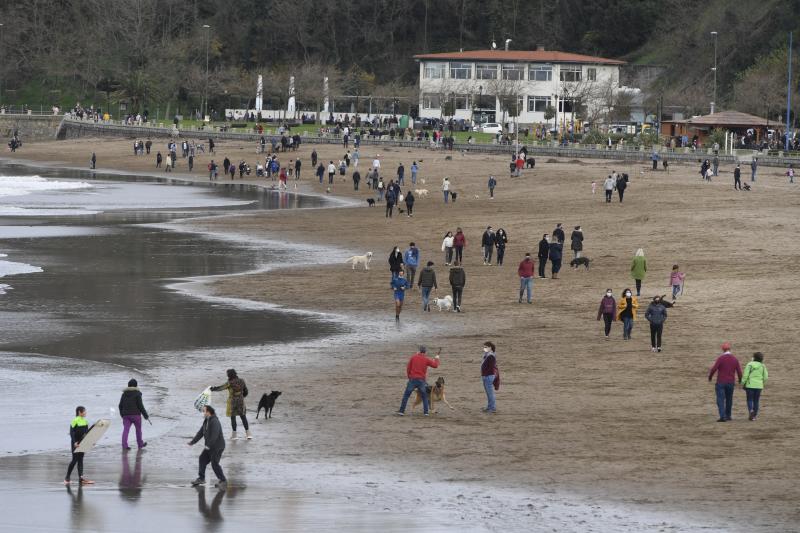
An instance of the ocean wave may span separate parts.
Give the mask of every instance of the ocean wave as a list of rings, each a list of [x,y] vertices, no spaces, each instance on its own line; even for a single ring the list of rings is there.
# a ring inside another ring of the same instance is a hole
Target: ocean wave
[[[11,206],[4,206],[0,205],[0,216],[14,216],[23,217],[46,216],[80,216],[100,214],[102,211],[82,209],[82,208],[65,209],[55,208],[26,208]]]
[[[21,196],[37,192],[58,191],[65,191],[87,189],[93,188],[93,185],[85,182],[50,180],[37,175],[31,176],[0,176],[0,197],[15,196]]]
[[[0,259],[0,278],[14,275],[43,272],[43,268],[23,263],[13,262]],[[6,258],[7,254],[0,254],[0,258]]]

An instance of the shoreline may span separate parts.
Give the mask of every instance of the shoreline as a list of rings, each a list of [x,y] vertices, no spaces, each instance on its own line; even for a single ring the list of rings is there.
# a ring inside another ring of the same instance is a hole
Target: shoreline
[[[559,492],[563,491],[565,487],[576,486],[583,487],[589,498],[597,498],[607,491],[606,487],[614,486],[622,490],[606,501],[611,502],[616,502],[628,500],[634,503],[634,507],[646,508],[653,507],[657,509],[681,509],[681,514],[693,506],[705,517],[698,520],[710,520],[718,525],[724,522],[726,528],[734,528],[733,523],[723,519],[722,514],[714,517],[715,513],[711,511],[713,504],[699,501],[689,504],[690,499],[695,500],[697,498],[689,498],[675,494],[672,490],[682,485],[668,480],[669,476],[655,476],[656,480],[661,477],[666,484],[655,483],[663,487],[663,491],[654,491],[652,487],[652,481],[639,485],[628,481],[619,483],[612,483],[600,472],[592,475],[587,479],[586,475],[579,473],[581,466],[577,469],[569,466],[569,460],[573,458],[576,462],[576,466],[583,465],[590,469],[588,458],[582,453],[573,456],[573,452],[566,455],[567,461],[555,461],[556,467],[554,472],[562,472],[558,476],[544,473],[531,476],[520,471],[503,481],[496,474],[481,480],[473,474],[480,471],[487,464],[483,459],[474,467],[466,467],[462,461],[456,468],[444,466],[441,462],[441,454],[435,454],[438,459],[427,460],[413,468],[431,473],[435,472],[437,476],[448,478],[462,478],[469,483],[487,483],[491,486],[501,486],[509,483],[524,489],[533,486],[545,487],[552,486],[558,487]],[[275,305],[285,305],[287,300],[295,299],[297,303],[308,303],[308,299],[293,291],[287,291],[289,284],[300,282],[300,286],[309,281],[308,273],[309,267],[289,268],[291,276],[286,272],[270,271],[252,274],[237,275],[235,282],[228,278],[215,285],[222,285],[216,289],[229,296],[238,298],[249,292],[249,297],[259,300],[265,300],[269,301],[268,297],[275,296],[276,292],[282,296],[276,299]],[[291,214],[283,213],[271,213],[259,215],[247,214],[238,214],[234,216],[225,216],[223,220],[215,218],[203,222],[219,231],[231,231],[233,227],[240,226],[239,230],[242,235],[252,235],[264,230],[264,226],[270,227],[270,222],[274,222],[273,218],[278,216],[291,219],[291,227],[283,234],[290,236],[292,241],[297,240],[300,235],[309,235],[308,230],[302,227],[308,223],[321,217],[321,213],[296,213]],[[389,407],[393,406],[399,391],[393,389],[399,388],[400,377],[396,367],[403,365],[403,361],[407,356],[407,345],[413,345],[414,341],[401,343],[402,345],[390,351],[399,353],[397,358],[390,362],[391,369],[388,371],[367,362],[365,358],[375,352],[367,346],[365,354],[363,348],[355,348],[352,359],[358,364],[366,364],[370,371],[378,371],[377,377],[381,383],[394,383],[390,392],[380,391],[375,399],[370,409],[377,409],[383,411],[379,418],[373,414],[367,415],[367,423],[378,423],[380,417],[387,416],[389,410],[386,409],[386,399]],[[350,312],[359,305],[364,308],[360,315],[374,315],[376,311],[387,308],[385,302],[366,301],[362,298],[367,294],[371,294],[375,292],[374,278],[368,277],[369,286],[353,290],[356,294],[339,296],[339,305]],[[437,424],[431,423],[434,421],[425,421],[424,425],[418,428],[425,432],[438,432],[437,426],[446,426],[449,431],[453,431],[453,422],[460,425],[468,424],[474,427],[480,427],[485,424],[478,422],[469,422],[470,418],[459,414],[454,415],[445,412],[442,417],[437,418]],[[469,306],[467,312],[459,319],[465,322],[458,329],[471,330],[475,332],[486,331],[489,324],[485,322],[486,316],[478,316],[486,306],[480,306],[474,314]],[[501,402],[509,400],[508,389],[515,394],[527,395],[521,387],[522,383],[514,376],[515,370],[519,373],[519,362],[514,362],[514,359],[510,359],[508,364],[511,371],[511,381],[507,381],[506,392],[501,391]],[[352,236],[348,237],[345,232],[353,226],[351,219],[355,220],[350,214],[347,208],[343,209],[349,213],[340,213],[341,216],[333,217],[343,225],[343,230],[337,230],[341,238],[337,246],[352,247],[354,241]],[[454,335],[455,331],[450,334],[445,334],[442,342],[446,342],[456,353],[462,350],[465,345],[462,335]],[[376,453],[376,457],[383,457],[384,461],[390,465],[396,465],[391,468],[407,469],[409,465],[397,464],[396,459],[397,447],[392,451],[388,450]],[[510,415],[509,422],[518,425],[522,415],[517,408],[511,408],[502,416],[497,416],[498,420]],[[402,432],[392,431],[381,420],[381,432],[387,433],[386,437],[397,439],[401,442],[405,442],[406,437],[402,436]],[[546,316],[538,317],[539,323],[532,331],[542,328],[546,329],[556,327],[557,322]],[[337,281],[344,279],[353,279],[352,276],[344,278],[350,275],[349,271],[342,273],[338,271],[332,271],[334,265],[323,269],[327,275],[333,275]],[[538,338],[536,351],[547,350],[557,350],[556,345],[544,338]],[[601,435],[604,439],[607,432],[602,430],[598,425],[586,420],[584,424],[591,434]],[[437,316],[425,318],[438,326],[447,327],[448,323],[452,329],[452,324],[446,316]],[[689,416],[688,423],[696,433],[698,423],[702,424],[697,417],[699,411],[693,407]],[[350,443],[348,438],[348,442],[335,446],[340,450],[334,457],[346,457],[354,443]],[[549,432],[555,430],[559,427],[541,419],[538,423],[544,426],[540,429]],[[347,396],[336,390],[328,388],[323,390],[336,394],[338,401],[348,401]],[[561,309],[555,299],[551,296],[544,295],[545,302],[556,309]],[[314,244],[314,240],[326,240],[332,231],[328,230],[321,235],[316,235],[314,239],[304,241]],[[535,292],[547,291],[547,281],[543,282],[537,280]],[[330,310],[331,302],[323,297],[321,308],[325,312]],[[546,462],[554,462],[553,452],[549,451],[542,454]],[[255,291],[251,287],[255,284],[263,284],[272,285],[263,290]],[[469,344],[479,341],[473,337],[484,337],[480,333],[476,335],[466,335]],[[330,363],[334,366],[348,365],[343,357]],[[648,494],[657,494],[659,492],[670,495],[667,499],[662,496],[660,504],[658,497],[646,496]],[[468,434],[459,431],[449,436],[450,442],[459,442],[451,440],[459,435],[463,437]],[[460,362],[468,362],[474,366],[476,360],[474,356],[466,360],[459,356]],[[465,401],[464,392],[457,389],[456,398],[461,401]],[[600,268],[606,269],[603,258],[595,255],[594,259],[600,263]],[[546,365],[540,370],[548,373],[552,372],[552,365]],[[360,401],[353,402],[351,397],[352,408],[358,410],[361,405]],[[635,364],[635,370],[646,372],[646,368],[639,364]],[[387,444],[384,438],[373,439],[373,443]],[[664,435],[669,435],[669,432],[655,430],[655,436]],[[700,412],[707,412],[706,400],[700,407]],[[426,250],[434,247],[429,240],[424,245]],[[579,281],[575,289],[582,290],[585,286]],[[469,271],[479,271],[480,267],[472,265]],[[596,487],[592,487],[592,478],[600,482]],[[500,326],[505,336],[510,328]],[[640,489],[643,495],[639,498],[633,496]],[[499,323],[495,318],[490,321],[496,328]],[[640,337],[645,336],[643,331],[640,325],[638,332]],[[514,452],[512,464],[521,460],[516,457]],[[621,453],[614,445],[612,454]],[[381,259],[380,249],[376,250],[377,259]],[[279,372],[279,375],[285,376],[290,375],[290,372]],[[788,519],[789,515],[782,512],[778,515]],[[714,431],[707,437],[718,436],[718,432]],[[329,291],[331,287],[323,287],[323,294]],[[680,347],[688,348],[687,343],[679,343]],[[642,443],[636,443],[632,449],[636,450]],[[463,197],[471,205],[477,202],[470,202],[469,197]],[[286,281],[283,277],[291,277],[293,282]],[[638,395],[640,389],[634,389],[634,395]],[[413,326],[411,330],[405,330],[404,333],[413,333]],[[502,422],[492,423],[491,427],[497,426]],[[497,464],[496,468],[509,473]],[[604,401],[602,409],[609,409]],[[656,472],[652,468],[648,468],[644,471]],[[451,383],[450,374],[448,369],[448,382]],[[323,408],[323,412],[332,412],[327,408]],[[561,477],[560,482],[553,481],[557,477]],[[680,171],[674,171],[675,175],[684,173]],[[382,447],[378,445],[374,448],[379,451]],[[321,442],[319,446],[325,446],[327,442]],[[324,428],[331,424],[321,423]],[[637,216],[634,211],[628,216]],[[663,454],[666,450],[662,449],[658,453]],[[313,422],[320,423],[320,419],[318,418]],[[515,262],[514,258],[510,262],[512,266]],[[450,421],[451,416],[456,416],[454,420]],[[579,363],[579,367],[585,366],[583,363]],[[687,327],[679,327],[679,331]],[[479,394],[476,390],[471,394]],[[772,525],[778,527],[779,522]],[[384,357],[388,354],[383,350]],[[473,254],[476,248],[473,244]],[[308,383],[303,388],[309,388]],[[366,427],[363,423],[357,425]],[[527,460],[520,463],[525,465]],[[359,301],[367,304],[358,304]],[[603,502],[602,498],[596,501]],[[373,247],[368,245],[363,248]],[[478,278],[480,282],[484,278]],[[567,439],[573,439],[569,435]],[[253,183],[247,182],[248,186]],[[785,498],[789,499],[788,493]],[[442,359],[446,361],[453,359]],[[336,377],[338,383],[340,378]],[[590,162],[587,166],[593,165]],[[773,184],[769,186],[775,188]],[[509,205],[504,202],[504,206]],[[363,207],[358,210],[363,211]],[[440,280],[441,284],[445,280]],[[457,374],[458,378],[462,374]],[[498,426],[496,430],[501,430]],[[502,433],[506,433],[505,428]],[[463,449],[463,445],[458,447]],[[608,467],[613,467],[612,463]],[[613,468],[608,471],[613,472]],[[458,473],[463,471],[463,475]],[[690,511],[690,515],[695,514]],[[707,438],[703,435],[702,439]],[[535,481],[537,477],[539,481]]]

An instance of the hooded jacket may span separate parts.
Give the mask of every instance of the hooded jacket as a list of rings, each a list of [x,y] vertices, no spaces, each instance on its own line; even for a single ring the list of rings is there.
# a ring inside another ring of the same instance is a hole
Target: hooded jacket
[[[425,288],[438,288],[437,283],[435,271],[432,267],[426,266],[420,271],[418,282],[418,286]]]
[[[120,416],[138,415],[142,415],[145,419],[149,419],[149,416],[143,405],[142,398],[142,394],[138,387],[126,387],[123,391],[118,407]]]
[[[598,311],[598,321],[601,317],[601,315],[608,314],[614,315],[617,306],[616,301],[613,296],[603,296]]]
[[[403,257],[404,259],[404,263],[409,266],[415,268],[419,267],[419,259],[420,253],[418,248],[414,247],[409,247],[405,252]]]
[[[449,278],[450,286],[458,288],[462,288],[465,286],[465,282],[466,278],[464,269],[459,266],[457,267],[453,267],[450,269]]]
[[[453,238],[453,246],[456,247],[465,247],[466,243],[466,239],[464,234],[462,233],[464,232],[457,232]]]
[[[571,249],[574,251],[582,251],[583,247],[582,243],[584,238],[582,231],[574,230],[571,235]]]
[[[651,302],[649,305],[645,313],[645,319],[649,321],[652,325],[661,325],[666,321],[667,317],[667,311],[664,305],[660,303]]]
[[[757,361],[750,361],[745,367],[742,380],[742,383],[745,388],[758,389],[763,389],[768,378],[768,374],[766,366],[762,363]]]
[[[206,417],[200,429],[192,440],[191,444],[197,443],[201,438],[204,439],[205,448],[211,451],[220,451],[225,449],[225,441],[220,422],[216,415]]]

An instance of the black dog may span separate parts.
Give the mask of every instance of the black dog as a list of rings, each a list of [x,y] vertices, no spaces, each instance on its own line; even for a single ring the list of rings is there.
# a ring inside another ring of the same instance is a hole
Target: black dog
[[[751,186],[746,183],[744,183],[743,185],[742,183],[743,190],[747,191],[751,191]]]
[[[365,200],[367,201],[369,207],[374,207],[375,205],[375,201],[373,198],[369,198]]]
[[[450,192],[450,195],[452,202],[456,202],[457,194],[456,192]]]
[[[591,260],[589,258],[585,257],[579,257],[575,259],[574,259],[570,262],[570,266],[575,268],[577,269],[580,265],[584,266],[586,270],[588,270],[590,265]]]
[[[535,166],[535,158],[531,157],[526,159],[526,168],[534,168]]]
[[[258,407],[256,419],[258,419],[258,417],[262,408],[265,410],[265,418],[271,418],[271,413],[276,401],[277,397],[281,395],[281,391],[273,391],[269,394],[263,394],[259,402]]]

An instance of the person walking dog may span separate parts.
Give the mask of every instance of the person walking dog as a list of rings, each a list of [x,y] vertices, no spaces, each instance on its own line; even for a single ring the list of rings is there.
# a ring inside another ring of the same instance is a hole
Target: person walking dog
[[[248,390],[244,381],[239,377],[234,369],[228,369],[226,372],[228,381],[222,385],[210,388],[214,391],[228,390],[228,396],[226,410],[226,414],[231,420],[232,431],[231,440],[238,440],[236,418],[239,417],[245,430],[247,440],[252,439],[252,435],[249,429],[249,425],[246,416],[246,410],[245,399],[248,395]]]
[[[418,352],[409,359],[406,370],[408,380],[406,388],[402,398],[400,408],[396,414],[399,416],[404,416],[408,400],[415,389],[418,390],[422,398],[424,416],[429,416],[429,400],[427,392],[427,385],[426,380],[428,367],[435,368],[439,368],[440,356],[438,353],[433,359],[427,357],[427,349],[423,344],[418,348]]]

